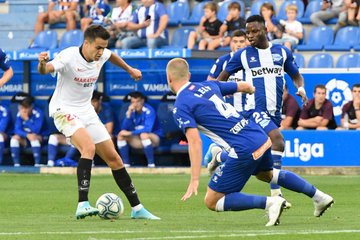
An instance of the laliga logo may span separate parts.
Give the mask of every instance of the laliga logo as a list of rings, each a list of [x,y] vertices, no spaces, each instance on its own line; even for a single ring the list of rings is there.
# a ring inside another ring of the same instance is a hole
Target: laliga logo
[[[335,79],[332,79],[326,84],[327,94],[326,98],[330,100],[332,100],[331,101],[333,105],[333,111],[335,116],[337,116],[341,115],[342,111],[342,106],[353,99],[352,98],[351,90],[349,87],[348,83],[342,80],[338,80],[334,78]]]
[[[297,157],[301,160],[305,162],[309,161],[312,157],[317,158],[324,157],[324,145],[321,143],[313,143],[315,144],[307,143],[300,143],[299,139],[295,138],[292,143],[288,140],[285,141],[285,151],[284,153],[286,157],[292,158]]]

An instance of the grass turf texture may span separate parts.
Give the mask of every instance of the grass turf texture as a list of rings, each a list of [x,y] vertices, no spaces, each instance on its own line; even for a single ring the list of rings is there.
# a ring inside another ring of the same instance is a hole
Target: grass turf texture
[[[186,202],[181,202],[180,198],[185,192],[189,179],[189,175],[132,175],[135,184],[143,204],[153,213],[163,219],[159,221],[137,220],[130,219],[130,207],[125,197],[118,189],[112,177],[108,175],[93,176],[91,180],[90,203],[95,206],[96,198],[106,192],[115,192],[123,199],[125,206],[125,213],[120,219],[113,221],[103,220],[98,217],[90,217],[77,221],[74,216],[77,203],[77,195],[76,176],[62,175],[0,174],[0,239],[53,239],[86,239],[90,240],[103,239],[234,239],[275,239],[279,240],[292,239],[360,239],[360,211],[358,206],[360,198],[360,176],[305,176],[306,179],[313,183],[322,190],[331,194],[337,203],[320,218],[313,217],[313,207],[312,200],[303,195],[283,190],[284,195],[293,205],[292,209],[284,211],[281,220],[281,225],[268,228],[264,226],[267,221],[264,210],[253,210],[238,212],[228,212],[218,213],[207,210],[203,202],[208,177],[202,176],[198,196],[194,196]],[[255,194],[269,194],[269,188],[266,184],[252,178],[243,192]]]

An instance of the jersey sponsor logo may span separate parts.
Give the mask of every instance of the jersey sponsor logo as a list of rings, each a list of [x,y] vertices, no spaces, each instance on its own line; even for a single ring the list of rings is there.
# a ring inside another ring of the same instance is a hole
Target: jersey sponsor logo
[[[285,157],[299,158],[302,161],[306,162],[310,160],[312,158],[320,158],[324,157],[324,144],[322,143],[300,143],[299,139],[295,138],[292,143],[290,140],[286,140],[285,143],[285,153],[284,151]]]
[[[241,119],[240,121],[233,126],[230,130],[230,132],[234,134],[238,134],[247,124],[248,126],[249,121],[245,119]]]
[[[348,102],[352,100],[352,95],[350,87],[349,89],[349,85],[346,81],[342,80],[338,80],[334,78],[334,79],[329,80],[326,84],[327,94],[326,98],[330,100],[332,102],[333,106],[333,111],[335,116],[340,116],[342,112],[342,107]]]
[[[283,68],[279,66],[276,66],[272,67],[262,67],[252,68],[250,69],[253,77],[261,77],[265,75],[271,75],[282,76],[283,74]]]

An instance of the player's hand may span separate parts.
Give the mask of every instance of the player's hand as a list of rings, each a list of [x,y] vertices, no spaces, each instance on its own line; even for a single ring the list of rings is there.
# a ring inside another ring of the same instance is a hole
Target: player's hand
[[[142,76],[142,75],[141,71],[135,68],[131,68],[131,71],[130,69],[129,73],[131,77],[132,78],[136,81],[137,81],[141,80]]]
[[[119,134],[121,135],[119,136],[127,137],[132,135],[131,131],[125,130],[121,130]]]
[[[302,98],[303,106],[307,105],[308,101],[308,99],[306,95],[306,92],[301,90],[300,88],[296,93],[296,95],[300,96]]]
[[[46,52],[41,52],[38,56],[38,60],[40,64],[46,64],[49,59],[48,53]]]
[[[183,201],[185,201],[190,198],[193,194],[195,195],[199,194],[198,193],[199,180],[191,180],[191,181],[186,192],[181,199]]]

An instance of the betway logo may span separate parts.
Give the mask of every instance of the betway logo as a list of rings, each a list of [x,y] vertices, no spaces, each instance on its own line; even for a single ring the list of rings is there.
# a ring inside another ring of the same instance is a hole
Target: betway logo
[[[294,158],[296,157],[305,162],[310,160],[312,157],[315,158],[319,158],[324,157],[324,147],[323,143],[313,143],[315,144],[307,143],[300,143],[299,139],[295,138],[292,142],[288,140],[285,141],[285,157]]]
[[[252,68],[250,69],[253,77],[261,77],[263,75],[271,75],[282,76],[283,72],[283,68],[279,66],[276,66],[272,67],[262,67]]]
[[[143,84],[144,89],[145,91],[154,92],[161,92],[170,91],[170,89],[168,85],[166,84]]]

